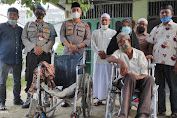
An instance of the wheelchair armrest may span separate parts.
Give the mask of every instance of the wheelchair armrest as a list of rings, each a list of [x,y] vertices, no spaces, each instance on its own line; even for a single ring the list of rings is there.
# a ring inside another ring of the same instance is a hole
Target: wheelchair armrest
[[[111,63],[115,68],[119,68],[119,65],[116,63],[111,62]]]
[[[148,69],[155,69],[156,64],[155,63],[151,63],[148,67]]]
[[[79,64],[76,66],[83,68],[87,65],[85,64]]]

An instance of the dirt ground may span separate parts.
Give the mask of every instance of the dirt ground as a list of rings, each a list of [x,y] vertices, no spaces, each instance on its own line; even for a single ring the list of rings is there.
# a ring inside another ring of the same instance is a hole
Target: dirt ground
[[[6,104],[8,109],[7,111],[0,111],[0,118],[26,118],[26,115],[28,111],[28,109],[22,109],[21,106],[13,105],[13,95],[12,91],[7,91],[7,100]],[[71,107],[65,108],[61,108],[60,105],[57,108],[57,109],[53,118],[70,118],[70,114],[72,110],[72,108]],[[92,117],[89,118],[104,118],[105,116],[105,105],[100,105],[102,106],[94,106],[93,108],[93,112]],[[167,93],[167,115],[170,115],[170,108],[169,108],[170,106],[168,98],[169,98],[169,96]],[[136,112],[136,108],[132,108],[131,112],[131,116],[128,118],[132,118],[135,117]],[[23,100],[25,100],[26,96],[25,92],[23,90],[21,94]],[[118,99],[116,103],[117,109],[119,108],[118,101]],[[81,118],[83,118],[82,115]],[[116,117],[117,116],[113,117],[116,118]],[[161,118],[163,118],[162,116]]]

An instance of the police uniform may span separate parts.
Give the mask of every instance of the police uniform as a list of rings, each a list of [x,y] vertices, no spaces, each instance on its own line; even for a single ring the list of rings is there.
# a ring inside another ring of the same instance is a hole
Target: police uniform
[[[27,52],[26,63],[26,69],[25,80],[27,81],[27,85],[25,91],[27,92],[31,85],[33,76],[33,72],[34,70],[41,61],[46,61],[49,63],[51,63],[51,56],[50,51],[52,48],[55,42],[56,33],[53,25],[50,24],[45,22],[40,23],[34,22],[28,22],[24,28],[24,29],[22,33],[22,41],[24,45]],[[34,49],[32,49],[36,46],[37,46],[42,48],[44,52],[40,55],[36,55],[34,52]]]
[[[74,22],[73,20],[69,20],[67,21],[66,21],[62,24],[60,32],[60,37],[61,43],[65,43],[63,42],[68,41],[68,43],[73,43],[71,44],[77,45],[81,43],[85,43],[87,47],[90,43],[90,39],[91,37],[89,25],[84,22],[80,20],[79,22]],[[68,47],[64,46],[63,55],[69,55],[73,53],[69,50],[69,48]],[[77,53],[75,54],[82,54],[84,52],[84,48],[79,48]]]

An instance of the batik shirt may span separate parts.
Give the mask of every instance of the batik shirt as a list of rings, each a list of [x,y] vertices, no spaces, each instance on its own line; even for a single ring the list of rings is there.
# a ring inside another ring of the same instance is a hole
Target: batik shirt
[[[163,64],[167,65],[174,66],[175,63],[177,58],[176,54],[177,48],[177,24],[175,23],[171,20],[167,25],[165,25],[162,23],[159,25],[155,27],[154,27],[149,36],[147,39],[147,41],[154,44],[153,50],[154,62],[159,64]]]

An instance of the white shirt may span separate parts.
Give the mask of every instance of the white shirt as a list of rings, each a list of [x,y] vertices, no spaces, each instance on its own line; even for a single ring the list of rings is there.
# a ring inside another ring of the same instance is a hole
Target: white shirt
[[[101,51],[101,50],[105,52],[106,54],[106,50],[110,42],[110,41],[112,38],[116,33],[116,31],[109,28],[105,30],[101,29],[94,30],[91,37],[91,47],[94,52],[94,63],[101,64],[108,64],[107,59],[101,59],[99,55],[98,54],[99,52],[97,51]]]
[[[153,50],[154,62],[156,63],[168,65],[174,66],[175,62],[176,62],[177,46],[177,24],[175,23],[171,20],[167,25],[163,25],[163,23],[155,27],[154,27],[149,36],[147,39],[147,41],[153,44],[154,44]]]
[[[145,74],[148,75],[148,63],[146,58],[143,52],[134,48],[133,49],[133,55],[131,59],[128,58],[127,54],[119,50],[117,50],[111,55],[114,56],[116,58],[121,60],[124,61],[128,68],[129,73],[130,72],[133,72],[134,74],[139,75]]]

